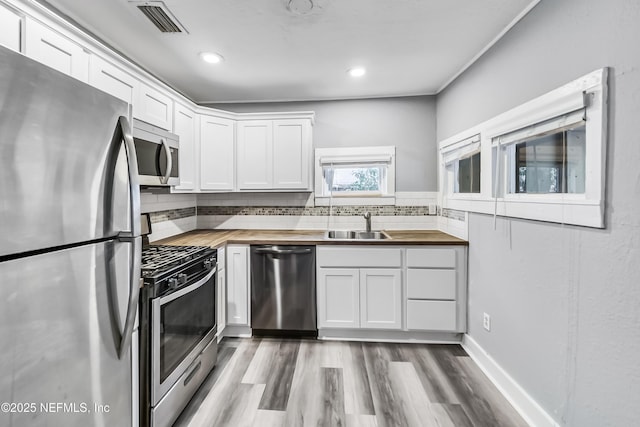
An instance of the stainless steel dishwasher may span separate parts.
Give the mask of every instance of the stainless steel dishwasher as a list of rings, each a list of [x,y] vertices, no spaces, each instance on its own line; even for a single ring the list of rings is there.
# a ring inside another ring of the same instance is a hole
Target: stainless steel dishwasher
[[[267,245],[252,245],[250,253],[251,269],[251,324],[254,335],[297,336],[317,336],[316,313],[315,246]]]

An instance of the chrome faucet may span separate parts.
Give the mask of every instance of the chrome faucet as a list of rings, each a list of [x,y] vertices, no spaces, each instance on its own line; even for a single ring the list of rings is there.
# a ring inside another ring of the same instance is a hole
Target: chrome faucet
[[[371,213],[367,211],[367,212],[364,213],[363,217],[365,218],[366,222],[366,232],[369,233],[371,232]]]

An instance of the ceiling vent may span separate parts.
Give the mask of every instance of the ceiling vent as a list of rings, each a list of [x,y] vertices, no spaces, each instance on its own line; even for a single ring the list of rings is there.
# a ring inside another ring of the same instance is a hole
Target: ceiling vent
[[[130,3],[134,4],[162,33],[188,33],[188,31],[184,28],[173,14],[162,1],[131,1]]]

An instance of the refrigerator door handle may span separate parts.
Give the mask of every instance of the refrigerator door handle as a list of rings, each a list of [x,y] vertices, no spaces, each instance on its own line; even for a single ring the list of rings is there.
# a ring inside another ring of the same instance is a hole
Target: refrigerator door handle
[[[118,238],[135,237],[139,237],[141,232],[140,217],[140,193],[136,151],[130,125],[126,117],[120,116],[118,122],[120,129],[126,152],[128,172],[129,184],[130,214],[131,232],[120,232]]]
[[[161,178],[161,183],[163,184],[167,184],[172,172],[172,158],[171,154],[170,147],[166,140],[163,138],[161,141],[163,149],[164,150],[167,164],[165,175]]]
[[[118,351],[118,356],[120,360],[125,356],[130,344],[137,312],[140,288],[140,279],[142,241],[142,237],[137,237],[131,240],[132,248],[132,262],[129,273],[129,296],[124,327],[121,336]]]
[[[139,285],[141,265],[142,241],[140,234],[141,230],[140,217],[140,194],[136,152],[131,130],[129,123],[126,117],[120,116],[118,122],[126,151],[128,172],[130,207],[130,224],[131,228],[130,232],[120,232],[118,235],[118,241],[129,242],[132,246],[131,259],[131,263],[129,267],[129,296],[124,327],[121,336],[118,350],[118,356],[121,360],[128,349],[136,318],[140,287]]]

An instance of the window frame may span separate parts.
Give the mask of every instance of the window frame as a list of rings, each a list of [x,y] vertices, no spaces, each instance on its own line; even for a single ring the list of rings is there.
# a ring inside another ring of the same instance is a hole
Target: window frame
[[[608,68],[602,68],[586,75],[446,140],[439,143],[440,169],[440,197],[444,208],[491,214],[502,216],[577,225],[604,229],[607,129]],[[506,172],[508,163],[505,151],[500,149],[500,138],[506,135],[524,132],[531,127],[582,110],[586,118],[585,125],[585,193],[508,193],[509,180]],[[478,197],[460,197],[452,194],[447,179],[443,153],[450,147],[475,134],[481,134],[481,191]]]
[[[395,146],[381,146],[379,147],[351,147],[319,148],[315,149],[315,203],[320,206],[329,204],[338,205],[360,204],[365,205],[395,205]],[[383,190],[379,192],[359,191],[351,191],[325,194],[327,184],[324,178],[324,167],[330,164],[339,165],[347,165],[367,167],[377,167],[381,165],[386,165],[386,171],[381,178],[386,180]]]

